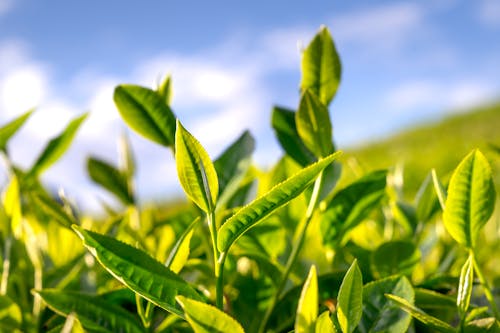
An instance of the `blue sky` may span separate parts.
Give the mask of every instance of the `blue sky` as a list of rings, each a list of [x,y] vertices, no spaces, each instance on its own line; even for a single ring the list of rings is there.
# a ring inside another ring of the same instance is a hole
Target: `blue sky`
[[[62,186],[85,207],[96,207],[95,197],[106,197],[88,182],[84,167],[84,157],[90,154],[117,161],[116,140],[125,129],[112,102],[112,91],[116,84],[126,82],[154,86],[163,74],[172,73],[174,85],[173,108],[180,119],[214,157],[247,127],[257,138],[256,162],[263,166],[271,164],[280,154],[269,124],[271,107],[275,104],[294,108],[298,103],[300,52],[323,23],[330,28],[342,60],[343,78],[338,94],[331,106],[335,141],[340,148],[362,144],[416,123],[437,119],[473,105],[498,98],[500,94],[500,3],[496,0],[459,1],[455,0],[421,1],[259,1],[246,2],[226,1],[66,1],[0,0],[0,124],[37,105],[38,111],[11,144],[12,159],[23,166],[29,166],[47,140],[59,132],[70,118],[85,111],[91,114],[68,155],[43,177],[54,187]],[[142,199],[180,191],[171,153],[131,133],[132,144],[138,154],[139,172],[137,186]]]

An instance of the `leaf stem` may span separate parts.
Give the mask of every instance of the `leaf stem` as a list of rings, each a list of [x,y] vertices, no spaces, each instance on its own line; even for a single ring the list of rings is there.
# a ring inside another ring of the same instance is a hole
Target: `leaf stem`
[[[220,254],[217,245],[217,229],[214,210],[213,208],[210,213],[207,214],[207,218],[210,232],[211,236],[213,252],[214,262],[214,270],[216,281],[216,304],[217,308],[223,310],[223,268],[226,256],[225,253]]]
[[[284,272],[271,302],[265,313],[258,332],[263,333],[274,309],[286,285],[291,270],[297,259],[305,239],[306,233],[319,199],[319,195],[323,180],[323,172],[321,172],[315,181],[313,190],[305,216],[299,225],[296,235],[292,250],[287,260]]]
[[[490,304],[495,317],[498,320],[500,320],[500,314],[490,287],[483,273],[481,268],[478,264],[474,255],[473,253],[473,259],[474,269],[476,273],[483,288],[483,289],[485,296]]]

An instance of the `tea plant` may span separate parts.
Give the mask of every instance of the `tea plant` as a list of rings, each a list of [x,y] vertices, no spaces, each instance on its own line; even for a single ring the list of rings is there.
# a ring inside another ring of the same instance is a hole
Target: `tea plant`
[[[62,192],[58,198],[44,188],[39,178],[68,148],[86,115],[74,119],[61,134],[50,142],[29,170],[22,170],[11,161],[7,148],[9,140],[31,115],[31,111],[0,128],[0,146],[8,166],[9,180],[3,191],[3,206],[1,218],[2,276],[0,283],[0,329],[11,332],[291,332],[499,332],[498,290],[489,284],[499,278],[498,259],[492,254],[499,253],[498,226],[490,222],[488,234],[482,231],[493,214],[496,200],[491,168],[483,153],[475,149],[457,166],[446,188],[434,171],[430,171],[412,204],[403,197],[400,169],[380,170],[355,176],[345,165],[333,141],[329,107],[341,80],[341,64],[329,31],[323,26],[302,54],[300,101],[296,110],[276,106],[272,112],[272,126],[285,154],[267,173],[253,166],[251,158],[255,143],[251,133],[245,132],[214,161],[171,109],[172,83],[169,76],[155,89],[128,84],[119,85],[114,91],[114,101],[123,120],[137,133],[171,151],[179,181],[189,201],[152,206],[139,206],[134,186],[135,158],[126,137],[122,138],[120,166],[91,155],[86,162],[90,179],[114,196],[122,206],[119,212],[106,205],[107,217],[95,220],[80,214]]]

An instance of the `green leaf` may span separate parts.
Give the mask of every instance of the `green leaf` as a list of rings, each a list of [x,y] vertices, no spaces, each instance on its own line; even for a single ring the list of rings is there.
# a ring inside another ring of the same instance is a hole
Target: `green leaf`
[[[47,195],[43,193],[35,193],[33,196],[34,201],[38,207],[39,207],[52,219],[58,223],[62,226],[71,229],[72,224],[77,224],[77,222],[73,215],[66,212],[64,208],[58,203]]]
[[[340,154],[340,151],[322,159],[314,164],[303,169],[293,176],[272,188],[271,190],[261,197],[255,200],[235,213],[232,217],[228,219],[220,229],[218,235],[218,249],[222,252],[227,252],[233,243],[250,228],[270,214],[278,208],[284,205],[300,194],[315,180],[317,176],[322,170],[333,162]]]
[[[32,114],[34,112],[34,108],[6,124],[0,128],[0,150],[5,151],[7,144],[9,140],[24,124]]]
[[[87,160],[87,170],[92,180],[113,194],[125,205],[133,204],[135,200],[129,188],[128,183],[127,176],[115,167],[104,161],[90,156]]]
[[[255,141],[250,132],[246,131],[229,147],[214,161],[214,165],[218,178],[219,189],[220,195],[218,201],[218,206],[228,201],[238,190],[241,182],[245,176],[251,165],[251,155],[255,148]]]
[[[366,284],[363,289],[363,314],[358,327],[359,332],[364,333],[369,333],[382,332],[393,333],[406,332],[411,322],[411,317],[394,304],[384,297],[384,293],[390,293],[398,296],[413,304],[414,299],[414,292],[410,282],[405,276],[393,276],[388,278],[378,280]]]
[[[272,113],[272,126],[275,132],[277,138],[285,152],[300,165],[304,167],[314,162],[316,159],[313,153],[307,149],[303,141],[301,140],[297,131],[294,111],[279,107],[274,107]]]
[[[21,328],[22,321],[23,319],[21,309],[18,304],[17,304],[6,295],[0,295],[0,331],[5,332],[21,332],[16,330]]]
[[[199,207],[207,213],[213,212],[215,207],[218,195],[219,189],[217,174],[213,164],[208,154],[196,138],[187,131],[177,119],[177,126],[175,142],[175,157],[178,175],[181,184],[188,197]]]
[[[190,244],[193,233],[195,227],[201,219],[198,217],[193,221],[183,233],[174,246],[169,255],[166,261],[166,266],[175,273],[179,273],[184,266],[187,261],[189,257],[190,251]]]
[[[352,333],[360,321],[362,315],[363,291],[362,275],[355,259],[351,266],[347,272],[343,280],[338,294],[337,317],[343,333]]]
[[[19,183],[17,176],[13,174],[11,177],[10,182],[4,192],[2,197],[6,215],[10,218],[10,222],[11,230],[17,235],[19,234],[21,226],[22,214],[21,201]]]
[[[184,310],[187,320],[193,329],[195,333],[209,333],[218,332],[222,333],[226,332],[243,333],[245,332],[238,322],[227,314],[213,306],[194,300],[182,296],[178,296],[177,299],[181,306]]]
[[[461,317],[463,318],[467,311],[469,307],[471,295],[472,294],[473,282],[474,267],[473,262],[474,259],[471,253],[468,258],[462,267],[460,277],[458,289],[457,294],[457,306],[459,310]]]
[[[489,219],[493,212],[495,203],[495,190],[490,167],[484,155],[478,150],[475,150],[466,156],[455,170],[451,178],[448,190],[448,195],[444,212],[443,217],[444,224],[447,230],[457,242],[469,248],[474,248],[479,232]]]
[[[88,115],[88,113],[86,113],[72,120],[61,134],[49,141],[49,142],[37,159],[27,175],[37,177],[45,170],[55,163],[67,150],[70,146],[78,130]]]
[[[432,179],[435,191],[438,198],[438,200],[442,210],[444,211],[445,207],[445,203],[447,196],[446,190],[444,186],[440,181],[437,176],[435,169],[432,169],[431,173],[432,175]]]
[[[417,264],[420,262],[421,254],[418,248],[413,242],[397,240],[399,241],[392,241],[381,244],[371,255],[371,267],[372,271],[376,277],[381,278],[396,274],[407,275],[411,275]]]
[[[201,299],[197,292],[185,281],[176,274],[144,252],[110,237],[89,231],[74,225],[73,227],[83,241],[85,245],[107,271],[132,290],[156,305],[168,311],[178,315],[182,315],[181,310],[176,306],[175,299],[176,295],[182,295],[195,299]]]
[[[456,333],[456,331],[453,327],[446,323],[434,317],[429,315],[420,309],[416,307],[409,302],[405,299],[398,296],[389,294],[385,294],[385,296],[396,304],[402,309],[408,313],[416,319],[421,322],[427,327],[443,333]]]
[[[416,214],[419,221],[424,223],[428,221],[434,214],[439,208],[439,202],[433,184],[433,172],[430,172],[426,177],[419,190],[415,198]]]
[[[379,170],[368,174],[336,193],[330,201],[326,205],[326,209],[322,215],[320,227],[323,238],[323,243],[335,247],[340,243],[348,231],[358,225],[380,202],[385,195],[386,180],[387,174],[387,170]]]
[[[500,322],[496,320],[496,319],[492,317],[487,318],[483,318],[475,320],[468,322],[464,328],[463,333],[500,333]]]
[[[332,153],[334,150],[332,139],[332,127],[328,110],[319,100],[317,96],[309,90],[305,90],[301,98],[298,111],[295,116],[297,131],[305,146],[318,157],[324,157]]]
[[[75,315],[85,329],[93,330],[97,330],[101,332],[122,332],[135,333],[144,332],[136,318],[122,308],[98,296],[93,296],[81,293],[69,291],[64,291],[53,289],[44,289],[46,290],[35,291],[47,304],[53,311],[65,317],[71,314]]]
[[[126,133],[122,133],[119,139],[118,145],[119,149],[119,153],[120,159],[119,168],[126,178],[128,183],[132,183],[134,174],[135,176],[136,166],[135,158],[134,156],[130,141]]]
[[[325,311],[316,319],[315,333],[336,333],[335,327],[333,322],[330,316],[330,312],[329,311]]]
[[[164,146],[173,146],[175,138],[175,116],[170,108],[165,102],[164,97],[159,93],[148,88],[135,85],[124,84],[116,87],[114,93],[114,101],[120,114],[126,123],[135,131],[146,138]]]
[[[318,33],[304,51],[301,64],[302,70],[302,79],[300,84],[301,92],[310,88],[313,92],[325,106],[328,106],[337,91],[341,77],[341,63],[332,38],[327,28],[323,26]]]
[[[170,75],[167,75],[161,83],[157,89],[158,94],[162,97],[165,103],[170,106],[172,101],[173,95],[172,80]]]
[[[415,305],[422,309],[448,309],[455,310],[456,306],[456,299],[450,296],[442,294],[433,290],[421,288],[415,288]]]
[[[314,265],[312,265],[300,296],[296,314],[295,328],[295,332],[300,333],[315,333],[315,323],[318,316],[318,287],[316,269]]]

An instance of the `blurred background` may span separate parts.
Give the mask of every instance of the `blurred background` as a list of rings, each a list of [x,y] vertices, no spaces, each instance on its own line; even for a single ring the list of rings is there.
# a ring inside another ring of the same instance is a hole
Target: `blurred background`
[[[128,132],[138,163],[137,190],[142,201],[181,194],[171,152],[130,132],[120,118],[112,99],[113,88],[120,83],[132,83],[155,87],[166,74],[172,74],[174,94],[172,107],[187,129],[197,137],[214,158],[246,129],[250,129],[257,141],[255,160],[263,169],[277,161],[281,152],[270,125],[272,105],[296,108],[299,99],[300,53],[323,23],[329,27],[342,60],[343,76],[339,91],[330,109],[337,146],[355,157],[357,166],[382,167],[396,163],[422,166],[422,171],[408,171],[415,183],[421,182],[430,164],[446,174],[471,147],[480,146],[493,151],[500,146],[500,7],[499,0],[381,1],[264,1],[238,2],[226,0],[205,2],[188,0],[180,2],[156,1],[68,1],[0,0],[0,125],[34,107],[38,110],[8,146],[12,159],[21,166],[29,167],[49,139],[59,133],[71,118],[86,111],[90,114],[69,152],[42,178],[51,188],[61,187],[85,209],[98,209],[100,198],[109,198],[88,180],[84,159],[90,154],[115,162],[118,158],[117,141],[122,132]],[[2,168],[0,174],[2,185],[7,176]],[[453,158],[440,163],[442,156]]]

